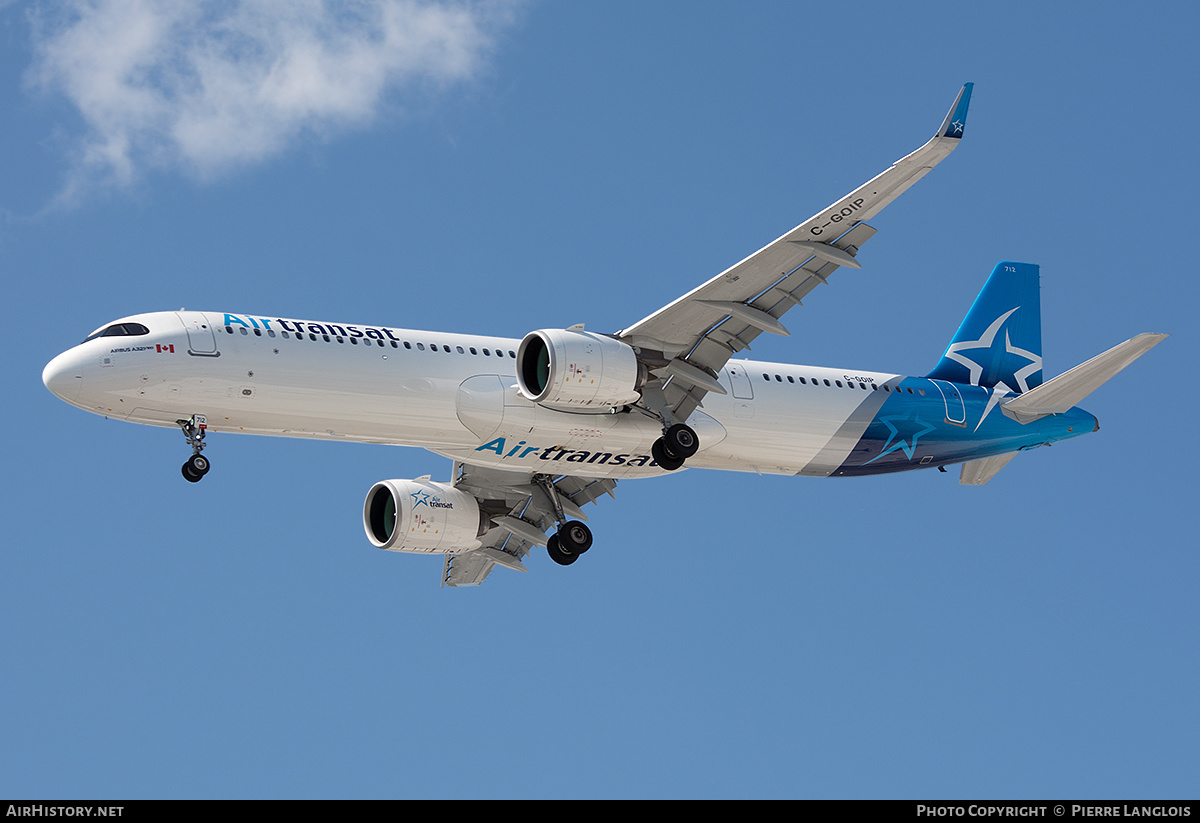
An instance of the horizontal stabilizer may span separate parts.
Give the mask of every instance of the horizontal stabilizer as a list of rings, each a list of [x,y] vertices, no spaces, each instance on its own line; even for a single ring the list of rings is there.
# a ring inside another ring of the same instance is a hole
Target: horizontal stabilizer
[[[1009,462],[1016,455],[1017,451],[968,462],[962,465],[960,476],[960,484],[967,485],[984,485]]]
[[[1135,360],[1166,337],[1166,334],[1143,333],[1128,340],[1039,386],[1021,395],[1002,403],[1001,408],[1005,415],[1024,424],[1048,415],[1065,413]]]

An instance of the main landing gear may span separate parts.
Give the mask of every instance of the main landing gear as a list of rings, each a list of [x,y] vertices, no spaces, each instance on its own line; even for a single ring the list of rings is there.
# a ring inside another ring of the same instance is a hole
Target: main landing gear
[[[189,419],[176,421],[192,449],[192,456],[183,464],[181,471],[184,478],[193,483],[198,482],[209,471],[210,463],[201,453],[205,446],[204,440],[206,428],[206,417],[198,414]]]
[[[656,463],[665,470],[674,471],[682,467],[687,459],[693,456],[698,451],[699,441],[695,431],[685,424],[677,423],[666,428],[662,437],[658,438],[652,445],[651,452]]]
[[[592,546],[593,537],[588,525],[579,521],[567,521],[560,501],[559,492],[551,476],[540,474],[533,477],[533,482],[543,489],[549,498],[552,505],[557,529],[547,540],[547,552],[554,562],[565,566],[573,563]]]
[[[593,538],[590,529],[583,523],[579,521],[568,521],[558,528],[555,534],[550,536],[547,543],[547,551],[552,560],[561,565],[569,565],[575,562],[581,554],[585,552],[592,546]]]
[[[557,527],[555,533],[549,536],[546,546],[550,559],[561,565],[571,565],[592,546],[593,536],[587,525],[579,521],[568,521],[564,514],[559,491],[552,476],[543,474],[533,476],[533,482],[545,492],[551,503]],[[652,444],[652,455],[656,463],[664,470],[673,471],[682,467],[687,459],[695,455],[699,448],[699,440],[694,430],[685,424],[677,423],[666,428],[663,435]]]

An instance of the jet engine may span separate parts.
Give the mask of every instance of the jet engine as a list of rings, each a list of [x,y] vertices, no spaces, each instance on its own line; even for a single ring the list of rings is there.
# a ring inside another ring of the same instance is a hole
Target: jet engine
[[[432,553],[445,553],[469,550],[480,546],[479,537],[486,531],[490,521],[481,511],[476,498],[447,484],[422,479],[414,480],[393,479],[378,482],[369,491],[364,502],[363,517],[364,528],[371,543],[378,548],[394,551]]]
[[[527,399],[552,409],[581,412],[606,412],[609,408],[631,404],[640,398],[639,389],[646,379],[646,368],[638,362],[633,348],[615,338],[583,331],[550,329],[530,332],[521,342],[517,358],[517,375],[519,392]]]

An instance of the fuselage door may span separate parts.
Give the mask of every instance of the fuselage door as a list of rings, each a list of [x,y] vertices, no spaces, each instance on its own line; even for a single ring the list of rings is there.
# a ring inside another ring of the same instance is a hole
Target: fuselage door
[[[947,422],[957,425],[965,425],[966,421],[965,408],[961,393],[953,383],[939,380],[930,381],[938,388],[944,398]]]
[[[203,356],[218,356],[214,333],[212,328],[204,314],[199,312],[193,312],[181,311],[176,313],[187,331],[189,342],[189,354]]]
[[[734,398],[750,400],[748,399],[753,399],[752,383],[743,365],[735,363],[729,363],[725,370],[728,375]]]

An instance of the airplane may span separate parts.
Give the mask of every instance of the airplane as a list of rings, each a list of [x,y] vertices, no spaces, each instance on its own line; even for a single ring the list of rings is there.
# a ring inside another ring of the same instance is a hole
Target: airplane
[[[780,318],[843,267],[860,269],[859,250],[877,231],[866,223],[952,152],[963,137],[973,83],[964,85],[933,138],[827,208],[727,270],[638,322],[609,335],[579,326],[531,330],[522,340],[234,313],[186,311],[137,314],[106,324],[47,364],[42,381],[61,400],[98,415],[182,431],[192,452],[180,472],[193,483],[209,473],[205,434],[229,432],[422,447],[453,460],[451,480],[387,479],[372,485],[363,503],[363,527],[371,544],[383,550],[443,555],[442,586],[477,586],[498,566],[525,572],[524,558],[538,545],[561,566],[574,563],[594,542],[582,507],[613,491],[619,480],[661,475],[687,467],[803,476],[861,476],[961,464],[960,483],[984,485],[1018,453],[1098,430],[1098,420],[1076,404],[1167,335],[1141,334],[1043,383],[1038,265],[1007,261],[998,263],[933,371],[924,376],[739,360],[759,334],[789,335]]]

